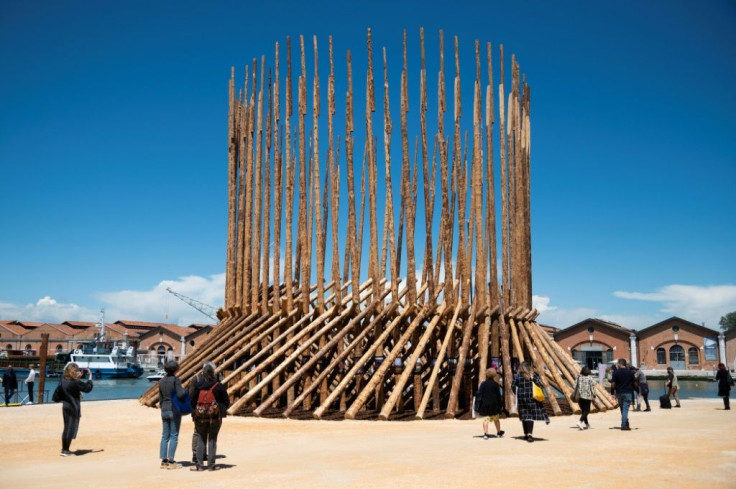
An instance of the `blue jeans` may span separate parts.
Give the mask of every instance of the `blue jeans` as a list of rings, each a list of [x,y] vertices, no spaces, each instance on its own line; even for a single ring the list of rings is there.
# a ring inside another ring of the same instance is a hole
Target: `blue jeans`
[[[618,401],[621,412],[621,428],[628,427],[628,411],[633,399],[633,393],[622,393],[618,395]]]
[[[163,429],[160,446],[160,459],[174,459],[175,454],[178,442],[178,436],[181,423],[181,415],[170,411],[164,411],[161,413],[163,425]]]

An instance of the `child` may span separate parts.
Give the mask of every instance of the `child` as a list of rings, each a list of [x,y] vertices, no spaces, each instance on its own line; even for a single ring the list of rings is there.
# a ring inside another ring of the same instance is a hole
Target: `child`
[[[484,439],[489,439],[488,428],[488,423],[493,421],[499,438],[503,436],[505,432],[501,430],[500,421],[500,415],[504,409],[503,400],[500,387],[498,383],[499,377],[495,368],[490,368],[486,370],[486,380],[480,384],[476,397],[481,400],[478,412],[483,418]]]

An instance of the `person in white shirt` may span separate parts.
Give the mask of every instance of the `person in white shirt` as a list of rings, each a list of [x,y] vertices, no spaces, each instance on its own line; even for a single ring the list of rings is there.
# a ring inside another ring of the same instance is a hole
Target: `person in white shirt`
[[[28,395],[29,399],[28,404],[33,404],[34,400],[33,396],[34,394],[34,387],[36,375],[37,374],[35,369],[36,365],[31,365],[30,370],[28,376],[25,381],[26,387],[27,387]]]

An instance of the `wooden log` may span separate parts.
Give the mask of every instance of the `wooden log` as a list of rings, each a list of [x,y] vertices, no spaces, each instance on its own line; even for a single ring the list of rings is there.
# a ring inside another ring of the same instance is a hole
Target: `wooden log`
[[[369,381],[348,409],[345,414],[346,419],[354,419],[358,412],[365,404],[372,393],[383,379],[388,369],[393,367],[393,362],[399,353],[399,349],[395,348],[385,357],[383,362],[376,370]],[[423,307],[398,340],[398,343],[405,344],[409,339],[414,331],[429,313],[429,307]],[[446,306],[444,303],[440,307],[442,311]]]
[[[274,191],[273,195],[274,215],[273,272],[273,285],[281,285],[280,267],[282,211],[283,199],[283,178],[282,145],[279,137],[280,109],[280,88],[279,65],[279,44],[276,42],[275,51],[275,76],[273,88],[274,100],[273,108],[274,153]],[[272,305],[272,312],[274,315],[279,314],[281,307],[280,287],[275,287],[276,293]],[[335,283],[341,283],[338,279]],[[289,289],[288,293],[292,293]]]
[[[524,322],[520,321],[518,327],[521,338],[524,342],[535,370],[539,376],[543,387],[548,392],[548,400],[555,415],[558,416],[562,414],[560,407],[555,396],[550,389],[550,385],[545,375],[545,371],[543,364],[547,366],[547,371],[551,374],[555,381],[555,385],[564,392],[566,386],[557,373],[554,363],[548,355],[546,355],[544,348],[535,348],[535,344],[539,344],[530,328],[526,328]],[[568,395],[565,396],[572,407],[575,407]],[[509,319],[509,322],[513,325],[515,319]],[[537,354],[541,356],[542,362],[537,358]]]
[[[414,374],[414,369],[418,360],[424,351],[433,334],[436,327],[446,310],[446,306],[442,304],[426,328],[419,341],[414,347],[414,349],[408,360],[404,364],[404,369],[402,373],[394,383],[394,387],[388,399],[384,405],[379,415],[379,419],[383,420],[387,420],[391,412],[400,400],[404,387],[410,376]],[[398,357],[399,353],[404,349],[405,343],[399,343],[394,346],[392,353],[397,352],[394,357]],[[407,341],[411,336],[406,336]]]
[[[454,325],[464,307],[458,302],[455,306],[455,310],[451,319],[447,324],[445,336],[443,340],[434,365],[428,381],[426,390],[419,407],[415,415],[416,419],[423,419],[430,396],[436,391],[435,388],[441,366],[444,361],[445,356],[454,331]]]

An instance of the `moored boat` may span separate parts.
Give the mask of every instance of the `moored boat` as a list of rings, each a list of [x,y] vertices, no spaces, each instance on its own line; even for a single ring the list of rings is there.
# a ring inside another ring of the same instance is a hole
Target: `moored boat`
[[[155,372],[155,373],[148,376],[147,377],[148,381],[155,382],[161,380],[166,374],[165,370],[161,369],[160,369]]]
[[[139,378],[143,373],[143,369],[138,360],[134,346],[119,345],[114,341],[96,341],[82,344],[82,348],[77,348],[70,353],[70,361],[76,363],[80,369],[87,369],[91,371],[93,378],[98,379],[123,378]]]

